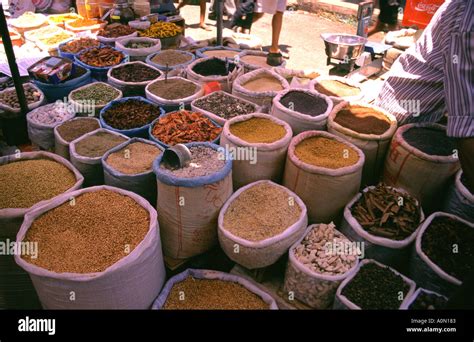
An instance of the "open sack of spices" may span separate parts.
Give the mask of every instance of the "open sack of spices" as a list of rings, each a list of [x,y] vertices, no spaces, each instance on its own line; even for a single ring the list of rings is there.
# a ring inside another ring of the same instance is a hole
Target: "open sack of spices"
[[[289,249],[289,258],[285,275],[283,289],[285,296],[291,296],[314,309],[327,309],[332,307],[336,291],[340,283],[357,268],[360,251],[353,247],[352,243],[349,239],[336,229],[335,225],[331,222],[330,224],[314,224],[309,226],[305,232],[304,236]],[[342,249],[344,254],[339,253]]]
[[[113,23],[108,25],[97,33],[97,38],[101,43],[113,46],[115,46],[116,41],[119,39],[136,37],[138,34],[136,30],[130,26],[118,23]]]
[[[161,71],[154,67],[139,61],[134,62],[130,62],[118,65],[110,69],[107,74],[109,84],[122,91],[125,96],[145,96],[145,88],[148,84],[162,76]]]
[[[104,82],[92,82],[94,83],[87,84],[74,90],[69,93],[68,98],[70,105],[75,113],[79,116],[99,116],[101,110],[108,104],[123,97],[123,93],[114,87]]]
[[[298,89],[291,88],[281,92],[273,98],[271,114],[275,117],[287,122],[292,128],[294,135],[298,134],[304,131],[313,130],[325,130],[328,116],[333,108],[333,103],[330,98],[310,90]]]
[[[337,104],[342,101],[358,101],[363,98],[364,94],[361,84],[346,78],[338,76],[319,76],[310,82],[309,89],[328,96],[333,100],[334,104]]]
[[[215,57],[223,59],[227,58],[232,60],[243,50],[224,46],[206,46],[195,51],[196,55],[198,58],[202,58]]]
[[[237,57],[236,61],[244,68],[244,72],[247,73],[251,71],[263,68],[266,69],[270,69],[274,67],[267,63],[267,58],[268,52],[255,50],[243,50]],[[284,68],[286,64],[286,61],[282,61],[284,62],[278,67]]]
[[[455,139],[446,135],[446,126],[434,123],[418,123],[404,125],[398,128],[394,135],[385,161],[383,173],[383,182],[391,186],[403,188],[418,199],[426,212],[430,213],[440,208],[443,202],[441,194],[445,193],[451,179],[460,168],[460,164]]]
[[[79,170],[84,177],[85,186],[100,185],[104,184],[104,177],[101,159],[106,152],[116,146],[130,139],[128,137],[122,134],[102,128],[96,130],[85,134],[73,141],[69,145],[69,150],[71,163]]]
[[[1,118],[13,118],[18,116],[21,111],[19,101],[14,87],[10,87],[0,91],[0,109],[2,112],[0,115]],[[31,110],[36,108],[42,105],[45,101],[45,95],[38,87],[31,83],[24,83],[23,86],[25,96],[27,103],[28,109]]]
[[[410,251],[424,218],[424,214],[418,201],[403,189],[392,188],[381,183],[376,186],[369,186],[351,200],[344,209],[344,219],[340,230],[352,240],[364,242],[365,248],[365,256],[401,270],[407,268]]]
[[[44,309],[148,309],[158,294],[166,278],[161,248],[156,210],[143,198],[131,192],[109,186],[99,186],[79,190],[59,196],[43,205],[28,212],[17,237],[17,242],[28,242],[37,241],[41,251],[35,259],[28,255],[15,255],[15,262],[30,275]],[[70,300],[71,293],[75,293],[75,300]]]
[[[290,85],[290,87],[294,89],[297,88],[305,89],[309,89],[309,85],[311,81],[321,75],[321,71],[314,69],[308,69],[300,70],[288,69],[284,67],[275,67],[271,69],[281,76],[285,78]]]
[[[115,46],[117,50],[121,51],[130,56],[130,61],[145,61],[148,56],[155,53],[159,52],[161,49],[161,43],[159,39],[156,39],[144,37],[133,37],[131,38],[120,38],[116,41]]]
[[[470,222],[474,222],[474,194],[470,192],[466,185],[466,181],[462,168],[456,173],[454,181],[450,185],[447,196],[446,196],[442,211],[456,215]]]
[[[90,70],[94,78],[99,81],[107,81],[107,73],[110,68],[119,64],[128,62],[129,57],[123,53],[109,46],[102,46],[104,47],[91,48],[84,50],[78,54],[74,56],[75,59],[75,63]]]
[[[102,165],[104,172],[104,184],[124,189],[135,193],[147,199],[152,205],[156,205],[156,179],[152,168],[154,160],[165,150],[158,144],[151,141],[140,138],[133,138],[107,151],[102,158]]]
[[[415,245],[412,251],[412,258],[410,264],[410,277],[414,279],[419,286],[446,296],[451,296],[474,269],[474,223],[469,222],[451,214],[440,212],[435,212],[428,217],[423,223],[417,236]]]
[[[165,77],[152,82],[145,87],[146,98],[164,107],[167,112],[176,110],[189,109],[192,101],[201,97],[204,93],[203,85],[193,81],[180,77]]]
[[[363,259],[355,271],[341,283],[336,293],[336,298],[333,309],[368,310],[398,310],[407,302],[414,292],[416,286],[415,282],[392,268],[370,259]]]
[[[204,115],[198,112],[193,112],[181,110],[164,114],[153,122],[149,128],[149,133],[150,139],[158,143],[164,147],[172,146],[178,144],[197,142],[210,142],[217,143],[223,129]]]
[[[266,114],[254,113],[236,117],[227,121],[224,126],[220,141],[220,145],[234,156],[233,173],[233,178],[234,190],[259,180],[268,179],[277,183],[281,182],[283,174],[287,150],[289,144],[292,137],[292,131],[290,126],[285,122]],[[246,156],[239,155],[239,151],[244,152],[248,152]]]
[[[362,168],[365,158],[362,151],[354,145],[339,137],[323,131],[306,131],[294,137],[289,144],[283,179],[283,185],[298,195],[304,202],[308,209],[309,222],[313,223],[320,222],[332,222],[339,223],[344,207],[358,192],[361,184]]]
[[[52,198],[81,188],[84,178],[73,165],[63,158],[55,154],[47,152],[27,152],[0,157],[0,216],[0,240],[14,242],[24,219],[24,215],[36,207],[48,203]],[[2,280],[0,284],[0,307],[7,309],[26,309],[37,308],[37,297],[28,275],[16,265],[13,255],[5,255],[0,258],[0,268],[2,272]]]
[[[220,210],[226,201],[232,194],[232,159],[219,146],[211,143],[194,143],[179,146],[189,153],[189,161],[183,165],[170,165],[164,161],[164,153],[155,160],[153,167],[156,177],[157,190],[158,194],[157,204],[164,254],[170,258],[183,259],[195,256],[207,251],[217,244],[217,221]]]
[[[220,85],[220,89],[224,91],[231,92],[232,88],[232,84],[235,79],[240,73],[240,68],[230,59],[224,59],[213,57],[201,58],[194,61],[187,66],[186,71],[186,77],[191,80],[195,81],[202,84],[213,82],[218,82]]]
[[[294,193],[282,186],[267,180],[261,180],[242,187],[232,195],[219,212],[218,229],[219,243],[228,257],[235,262],[249,269],[263,268],[271,265],[287,252],[289,247],[295,243],[304,234],[308,221],[306,207],[302,200]]]
[[[73,60],[75,55],[87,49],[92,48],[97,48],[101,46],[101,43],[96,39],[89,37],[82,37],[80,38],[71,40],[61,44],[58,46],[58,50],[59,56]]]
[[[165,71],[180,70],[184,70],[191,62],[195,60],[195,55],[190,52],[178,50],[169,49],[167,50],[163,50],[159,52],[149,55],[146,59],[146,64],[152,65],[161,70]]]
[[[91,117],[75,117],[57,125],[54,128],[54,144],[55,148],[54,152],[59,155],[68,160],[70,159],[69,148],[69,144],[73,141],[85,134],[93,131],[100,128],[100,123],[98,119]]]
[[[427,290],[422,288],[418,288],[413,294],[401,307],[400,309],[415,310],[441,310],[445,309],[448,301],[448,298],[435,292]]]
[[[363,169],[362,185],[370,185],[378,183],[381,175],[385,158],[392,138],[397,128],[397,121],[395,117],[381,108],[360,102],[349,102],[343,101],[334,107],[328,118],[328,131],[345,139],[357,146],[365,153],[365,161]]]
[[[241,277],[227,273],[212,270],[198,269],[188,269],[174,276],[168,280],[160,294],[153,304],[152,309],[165,310],[269,310],[277,310],[278,307],[275,301],[271,296],[249,281]]]

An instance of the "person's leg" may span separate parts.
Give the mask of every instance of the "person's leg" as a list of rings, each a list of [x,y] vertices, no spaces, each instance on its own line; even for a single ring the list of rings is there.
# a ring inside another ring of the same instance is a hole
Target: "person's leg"
[[[393,31],[399,29],[398,22],[398,13],[400,6],[400,0],[379,0],[380,12],[376,23],[373,27],[369,29],[368,36],[369,36],[381,31]]]
[[[280,52],[279,47],[279,40],[281,32],[283,21],[283,12],[282,12],[277,11],[273,16],[272,21],[272,41],[271,46],[269,52],[274,53],[278,53]]]
[[[187,4],[188,4],[190,0],[182,0],[177,7],[177,10],[179,10]]]
[[[211,29],[205,23],[206,4],[206,0],[200,0],[200,22],[199,27],[205,30],[210,31]]]

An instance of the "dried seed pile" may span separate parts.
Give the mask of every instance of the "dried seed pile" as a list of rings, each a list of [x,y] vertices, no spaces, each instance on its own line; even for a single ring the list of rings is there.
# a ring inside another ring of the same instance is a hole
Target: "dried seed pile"
[[[308,115],[313,116],[318,116],[326,112],[328,105],[326,101],[322,98],[318,96],[309,94],[303,91],[294,90],[289,92],[282,97],[280,101],[285,107],[297,112]]]
[[[222,128],[218,127],[212,123],[210,119],[200,113],[181,110],[183,111],[172,112],[158,119],[155,123],[152,129],[152,134],[155,138],[168,145],[174,145],[180,143],[213,141],[218,137],[222,130]]]
[[[0,103],[16,109],[20,108],[18,97],[17,97],[15,88],[11,88],[0,92]],[[41,97],[41,93],[35,88],[29,84],[23,84],[24,92],[28,105],[39,101]]]
[[[112,168],[124,174],[138,174],[151,171],[153,162],[162,152],[158,147],[142,142],[134,142],[117,151],[112,153],[107,157],[106,162]]]
[[[437,310],[444,309],[448,301],[443,297],[432,293],[420,292],[419,294],[413,302],[409,307],[409,310]]]
[[[273,67],[267,64],[267,60],[267,56],[261,55],[245,55],[240,58],[241,61],[245,63],[253,66],[257,66],[260,68],[269,68]]]
[[[57,127],[57,130],[62,139],[66,141],[66,142],[70,142],[76,139],[85,134],[95,130],[99,128],[100,126],[99,122],[95,119],[91,118],[77,118],[79,119],[71,120],[67,121]]]
[[[86,64],[90,66],[97,67],[107,67],[116,65],[120,63],[126,56],[121,52],[116,50],[109,46],[105,46],[107,47],[92,48],[83,52],[78,56],[79,60]]]
[[[236,65],[232,62],[217,58],[211,58],[198,63],[194,65],[192,69],[195,73],[204,76],[211,76],[215,75],[222,76],[226,76],[235,69]]]
[[[93,105],[98,106],[102,106],[117,98],[120,93],[117,89],[107,84],[103,83],[95,82],[86,87],[75,91],[71,93],[71,99],[80,103],[84,102],[88,103],[90,101]]]
[[[280,81],[276,78],[271,76],[263,76],[261,77],[257,77],[252,79],[241,85],[246,89],[252,91],[259,92],[263,92],[272,91],[277,92],[283,90],[284,88]]]
[[[272,143],[282,139],[286,133],[285,127],[269,119],[265,118],[254,117],[247,120],[234,123],[229,128],[230,133],[239,138],[249,143]]]
[[[251,292],[241,285],[233,282],[214,279],[196,279],[191,276],[180,282],[174,284],[162,309],[175,310],[258,310],[269,309],[269,305],[262,300],[259,296]]]
[[[116,102],[104,112],[102,114],[102,118],[111,127],[121,130],[125,130],[142,127],[147,125],[160,116],[161,115],[160,108],[147,102],[135,99],[129,99],[122,102]]]
[[[84,138],[76,143],[75,146],[76,153],[82,156],[92,158],[98,158],[102,156],[105,152],[127,140],[123,137],[107,132],[101,131]]]
[[[100,47],[100,43],[97,39],[87,38],[82,38],[70,41],[60,47],[60,51],[69,53],[76,54],[86,49],[94,47]]]
[[[355,105],[348,105],[336,114],[334,121],[340,125],[353,131],[364,134],[371,134],[380,135],[386,132],[390,127],[390,120],[381,112],[371,108]]]
[[[314,87],[316,91],[322,94],[330,96],[341,97],[358,96],[361,92],[360,88],[346,84],[346,83],[336,80],[321,80]]]
[[[343,143],[333,139],[315,136],[306,139],[299,143],[295,148],[295,153],[296,157],[305,163],[320,167],[332,169],[336,169],[353,165],[357,163],[359,159],[358,153],[351,147]]]
[[[135,32],[136,30],[131,27],[130,26],[117,23],[113,23],[113,24],[108,25],[103,29],[98,32],[98,36],[100,36],[108,38],[115,38],[123,36],[129,35]]]
[[[230,119],[230,118],[255,112],[256,106],[250,103],[245,102],[229,95],[223,92],[215,92],[204,98],[199,99],[194,102],[194,105],[199,108],[219,116],[224,119]]]
[[[420,208],[417,204],[415,199],[409,195],[396,190],[381,184],[363,193],[361,197],[354,205],[351,210],[352,216],[357,220],[364,230],[373,235],[395,240],[403,240],[412,235],[419,225],[421,217]]]
[[[193,57],[180,51],[176,50],[164,50],[153,57],[152,56],[151,61],[159,65],[164,66],[168,65],[170,67],[177,65],[186,63],[192,60]]]
[[[33,222],[25,237],[24,242],[34,241],[38,243],[38,259],[32,259],[29,255],[21,256],[27,262],[54,272],[89,273],[103,271],[131,253],[139,243],[143,240],[149,229],[150,221],[149,213],[133,199],[127,196],[107,190],[96,191],[84,193],[76,197],[73,202],[69,201],[43,214]]]
[[[183,99],[193,95],[199,90],[198,86],[192,82],[184,79],[178,78],[174,78],[166,80],[159,80],[153,83],[148,86],[148,90],[153,94],[161,98],[168,100],[172,100]]]
[[[173,170],[168,170],[163,164],[159,165],[161,169],[172,174],[177,177],[184,178],[190,178],[208,176],[218,171],[224,167],[226,161],[223,157],[222,153],[212,148],[204,146],[195,146],[189,148],[191,155],[191,162],[185,167]]]
[[[234,235],[250,241],[260,241],[278,235],[297,222],[300,217],[302,211],[295,198],[290,195],[287,191],[278,186],[266,183],[260,183],[245,190],[236,198],[232,201],[224,215],[224,228]]]
[[[373,263],[369,263],[362,266],[355,276],[351,280],[343,289],[341,294],[347,297],[348,300],[365,310],[375,310],[390,309],[394,310],[398,309],[405,298],[409,290],[409,286],[400,275],[396,274],[387,267],[379,266]],[[400,292],[404,293],[401,300]]]
[[[233,58],[241,52],[237,51],[223,49],[219,50],[220,49],[216,49],[214,50],[208,50],[203,52],[203,54],[207,57],[227,58]]]
[[[161,76],[161,73],[157,70],[145,65],[138,63],[133,63],[115,67],[117,68],[112,69],[111,75],[115,78],[125,82],[141,82],[150,81],[155,79]]]
[[[50,199],[64,192],[72,187],[76,182],[75,175],[65,166],[55,161],[47,159],[36,159],[32,160],[22,160],[5,164],[0,166],[0,209],[9,208],[28,208],[41,201]]]
[[[28,118],[33,122],[38,124],[45,125],[54,126],[74,116],[74,113],[68,109],[67,105],[62,102],[58,102],[54,103],[51,103],[37,108],[27,114]]]
[[[335,251],[327,246],[329,245],[336,246],[349,244],[350,242],[342,233],[335,229],[335,225],[331,223],[329,224],[321,224],[311,230],[294,250],[294,254],[297,260],[310,270],[317,273],[334,276],[343,274],[350,270],[357,262],[357,255],[345,254],[337,254],[332,252]]]
[[[456,148],[456,144],[454,139],[447,136],[443,130],[425,127],[413,127],[403,133],[403,139],[411,146],[429,155],[448,156],[453,154]]]
[[[474,270],[474,229],[459,221],[448,217],[435,217],[425,231],[421,240],[421,249],[427,255],[429,259],[447,273],[458,279],[463,280]]]

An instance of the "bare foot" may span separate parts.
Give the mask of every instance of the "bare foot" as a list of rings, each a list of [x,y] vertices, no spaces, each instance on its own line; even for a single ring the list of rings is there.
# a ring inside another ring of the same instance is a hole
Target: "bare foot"
[[[200,28],[207,31],[211,31],[212,29],[208,26],[205,24],[200,24],[199,27]]]

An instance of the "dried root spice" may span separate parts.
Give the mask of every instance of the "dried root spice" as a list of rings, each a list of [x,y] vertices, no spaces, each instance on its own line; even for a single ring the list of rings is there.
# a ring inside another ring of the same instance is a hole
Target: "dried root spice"
[[[456,278],[462,281],[474,270],[474,229],[459,221],[449,217],[444,217],[435,217],[425,231],[422,237],[421,246],[422,251],[427,255],[429,259],[447,273]]]
[[[65,166],[55,161],[47,159],[35,159],[31,160],[22,160],[5,164],[0,166],[0,209],[11,208],[28,208],[41,201],[50,199],[64,192],[72,187],[76,182],[75,175]]]
[[[260,183],[245,190],[231,203],[225,213],[223,222],[224,228],[234,235],[249,241],[260,241],[278,235],[297,222],[300,217],[302,210],[293,197],[283,189],[278,186],[266,183]]]
[[[214,279],[197,279],[190,276],[184,280],[175,284],[172,288],[163,308],[169,310],[264,310],[269,309],[269,305],[258,296],[239,284],[233,282]]]
[[[320,93],[328,96],[341,97],[358,96],[361,92],[360,88],[346,84],[346,83],[336,80],[321,80],[314,87],[316,91]]]
[[[112,48],[113,47],[105,46],[107,47],[93,48],[85,51],[78,56],[79,60],[86,64],[90,66],[97,67],[107,67],[116,65],[120,63],[125,57],[123,53]]]
[[[315,136],[306,139],[299,143],[295,148],[295,154],[298,159],[305,163],[320,167],[332,169],[336,169],[353,165],[357,163],[359,159],[358,153],[351,147],[343,143],[333,139]]]
[[[419,225],[421,217],[421,210],[415,199],[411,196],[381,184],[365,192],[362,192],[362,196],[354,205],[351,210],[352,214],[362,227],[366,231],[373,235],[394,240],[403,240],[412,235]]]
[[[76,139],[85,134],[95,130],[99,128],[100,126],[99,122],[95,119],[91,118],[79,118],[81,119],[71,120],[67,121],[57,127],[58,132],[62,139],[63,139],[67,142],[70,142]]]
[[[152,129],[152,134],[155,138],[168,145],[174,145],[179,143],[200,142],[213,141],[218,137],[222,130],[222,128],[218,127],[212,123],[210,119],[200,113],[182,110],[182,111],[173,112],[162,117],[156,121]]]
[[[362,134],[370,134],[381,135],[387,131],[390,127],[390,120],[381,112],[375,109],[356,105],[347,105],[335,115],[334,121],[343,127]]]
[[[79,141],[75,145],[76,153],[81,156],[92,158],[98,158],[103,156],[107,151],[120,144],[126,141],[125,138],[112,133],[102,131],[91,135]]]
[[[127,196],[106,190],[84,193],[76,197],[73,202],[69,201],[43,214],[33,222],[25,237],[24,242],[38,242],[38,256],[35,260],[28,255],[22,256],[25,261],[48,270],[55,272],[85,273],[102,272],[123,258],[129,255],[144,238],[149,230],[150,218],[148,212],[133,199]]]
[[[115,38],[129,35],[135,32],[136,30],[131,27],[130,26],[117,23],[113,23],[108,25],[103,29],[98,32],[98,36],[100,36],[108,38]]]
[[[90,38],[84,37],[86,38],[82,38],[74,40],[73,40],[61,46],[60,49],[61,51],[69,53],[76,54],[86,49],[94,47],[98,47],[100,46],[100,42],[98,40]]]
[[[125,130],[146,126],[161,115],[160,109],[158,107],[147,102],[135,99],[129,99],[122,102],[116,102],[102,114],[103,120],[110,126],[116,129]]]
[[[399,309],[409,290],[409,286],[400,275],[396,274],[387,267],[383,267],[373,263],[369,263],[362,266],[352,280],[343,288],[342,293],[349,300],[364,310],[378,310],[389,309],[394,310]],[[404,295],[400,296],[401,292]]]
[[[229,126],[230,133],[239,138],[249,143],[272,143],[277,141],[281,139],[285,136],[286,132],[284,126],[280,125],[269,119],[256,117],[254,117],[247,120],[238,122],[233,124]]]
[[[141,142],[134,142],[117,151],[110,154],[106,159],[106,163],[114,169],[124,174],[132,175],[147,172],[152,170],[152,165],[154,161],[162,152],[158,147]]]
[[[194,102],[194,106],[196,107],[214,114],[224,119],[229,119],[238,116],[252,113],[256,111],[256,106],[253,104],[245,102],[237,98],[231,96],[223,92],[215,92],[204,98],[199,99]]]

